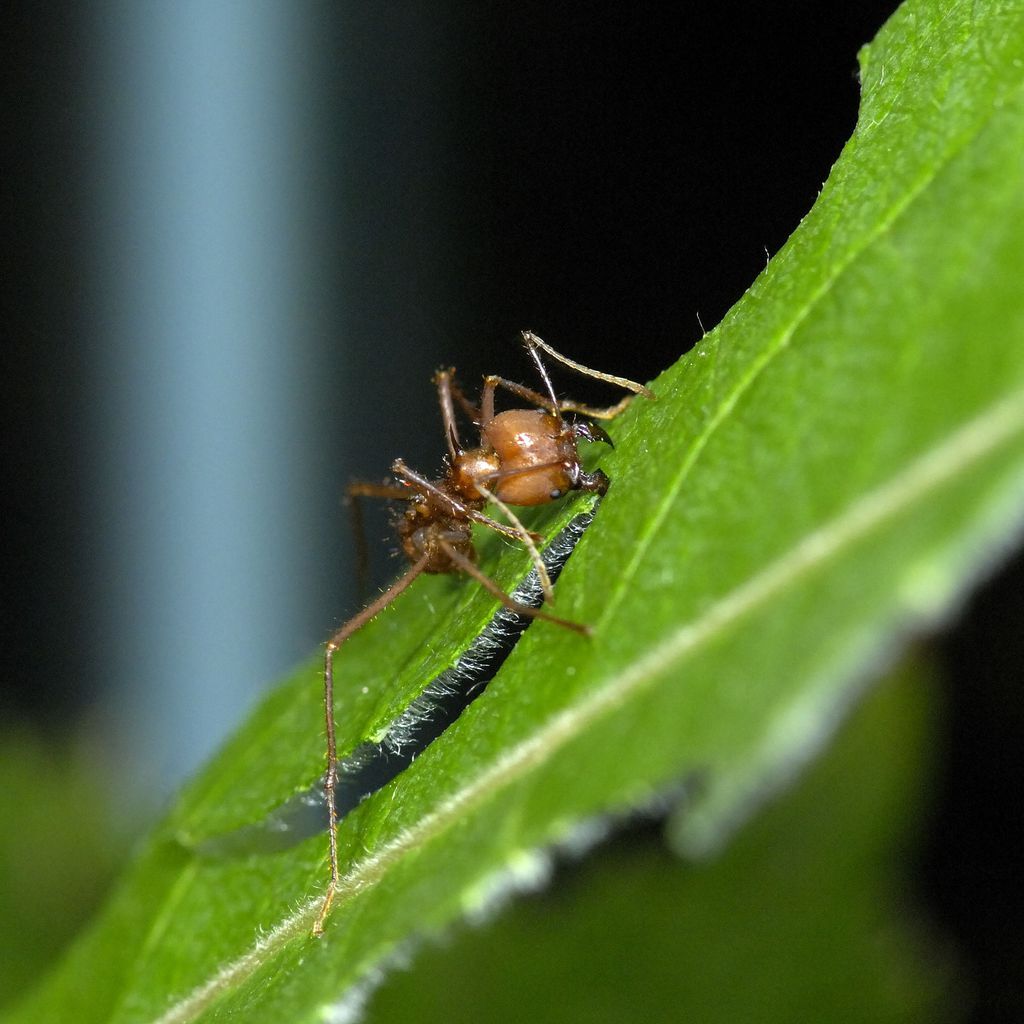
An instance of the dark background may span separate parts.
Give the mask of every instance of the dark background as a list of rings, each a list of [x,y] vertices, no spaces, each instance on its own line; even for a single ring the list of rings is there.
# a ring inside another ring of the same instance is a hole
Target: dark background
[[[323,298],[323,351],[327,366],[342,343],[352,346],[324,409],[317,457],[337,468],[337,493],[348,475],[378,476],[396,454],[430,472],[443,448],[429,378],[439,364],[456,364],[468,382],[487,370],[523,378],[515,332],[526,326],[591,365],[646,381],[677,358],[725,314],[809,209],[855,123],[858,96],[856,51],[872,37],[896,4],[864,2],[847,5],[795,3],[754,8],[696,2],[683,12],[612,5],[448,4],[343,5],[318,12],[327,64],[322,104],[324,175],[337,182],[336,206],[324,210],[328,257],[323,279],[344,278],[346,287]],[[91,481],[80,457],[97,391],[88,339],[90,224],[87,165],[95,142],[88,83],[92,62],[81,13],[33,10],[5,16],[3,130],[5,134],[2,442],[5,488],[1,713],[6,724],[28,718],[45,736],[63,737],[96,699],[104,682],[88,611],[102,580],[85,571],[97,525],[89,519]],[[1016,1020],[1024,1002],[1019,958],[1024,928],[1011,898],[1019,887],[1023,768],[1020,685],[1024,567],[1019,560],[985,587],[938,647],[948,673],[947,745],[928,842],[917,876],[933,917],[955,935],[975,976],[978,1020]],[[320,559],[330,596],[322,631],[356,598],[340,567],[348,541],[339,512],[337,536],[324,539]]]

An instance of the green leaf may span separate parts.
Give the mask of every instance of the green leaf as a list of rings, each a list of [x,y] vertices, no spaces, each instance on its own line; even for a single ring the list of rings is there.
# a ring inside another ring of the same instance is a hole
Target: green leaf
[[[113,826],[108,789],[86,742],[64,736],[59,743],[18,728],[0,730],[0,821],[6,824],[0,831],[0,983],[0,1006],[27,989],[36,977],[96,911],[102,893],[109,888],[118,866],[124,861],[123,838]],[[76,840],[73,858],[67,856],[61,844],[54,841],[53,822],[57,821]]]
[[[441,945],[425,948],[410,969],[394,972],[367,1006],[366,1020],[389,1023],[563,1021],[568,1017],[594,1024],[632,1020],[723,1022],[827,1020],[843,1024],[945,1020],[955,1008],[952,963],[920,923],[906,914],[907,883],[896,855],[915,840],[923,815],[924,777],[935,756],[935,690],[925,664],[908,664],[876,690],[796,788],[751,824],[719,859],[687,865],[667,851],[658,828],[633,828],[581,864],[560,865],[550,888],[511,907],[500,918],[481,927],[460,928]],[[899,752],[897,756],[877,757],[879,750]]]
[[[27,1021],[319,1021],[425,935],[487,910],[502,892],[539,879],[550,844],[584,840],[590,823],[648,804],[685,779],[693,794],[678,840],[689,851],[710,852],[821,748],[868,680],[909,634],[947,616],[965,590],[1018,535],[1024,504],[1024,15],[1020,2],[917,1],[905,4],[862,55],[862,104],[858,125],[811,213],[722,324],[655,384],[657,403],[636,402],[612,427],[617,449],[602,462],[615,483],[558,583],[558,613],[595,627],[589,641],[539,622],[530,628],[488,690],[407,771],[345,818],[339,829],[345,879],[322,941],[308,936],[325,878],[323,836],[279,854],[204,859],[193,851],[201,840],[258,820],[316,777],[322,765],[318,672],[312,662],[274,694],[155,831],[102,916],[46,985],[12,1019]],[[494,610],[494,601],[464,580],[424,579],[342,651],[338,718],[343,750],[374,738],[468,645]],[[482,563],[506,587],[526,570],[522,553],[491,543]],[[552,534],[585,503],[540,514],[533,527]]]

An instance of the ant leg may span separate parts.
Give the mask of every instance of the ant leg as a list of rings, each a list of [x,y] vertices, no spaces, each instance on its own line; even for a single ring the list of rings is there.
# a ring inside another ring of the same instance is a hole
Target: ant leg
[[[392,471],[401,478],[409,481],[420,491],[420,495],[426,494],[443,504],[457,516],[476,522],[509,538],[518,541],[522,539],[517,531],[491,518],[459,501],[446,493],[429,480],[407,467],[402,459],[396,459],[392,466]],[[531,538],[535,540],[543,539],[539,535],[531,533]]]
[[[414,496],[404,487],[400,485],[389,483],[380,484],[361,481],[353,481],[346,486],[346,497],[371,497],[390,500],[412,500]]]
[[[356,556],[356,577],[360,600],[365,599],[368,583],[368,572],[369,558],[361,499],[367,497],[394,500],[411,500],[412,496],[407,489],[394,484],[379,484],[357,481],[353,481],[346,486],[345,501],[351,512],[351,520]]]
[[[453,403],[454,367],[436,372],[434,379],[438,393],[438,399],[441,411],[444,430],[450,458],[453,462],[462,449],[457,427]]]
[[[324,710],[327,742],[326,757],[327,766],[324,784],[325,801],[328,807],[330,879],[319,914],[313,928],[313,935],[319,937],[323,932],[323,926],[340,883],[337,831],[337,812],[335,798],[338,765],[334,713],[333,661],[336,652],[344,642],[398,597],[423,571],[429,558],[424,556],[415,563],[394,583],[367,606],[341,626],[329,639],[325,647],[324,670]]]
[[[453,461],[458,454],[463,451],[458,433],[453,404],[457,403],[463,412],[475,425],[480,423],[481,410],[469,400],[454,378],[454,368],[436,372],[434,379],[438,389],[438,395],[450,457]]]
[[[450,383],[452,396],[464,413],[475,425],[479,424],[481,413],[479,406],[472,402],[465,394],[454,378],[453,376]]]
[[[555,603],[550,576],[531,535],[525,528],[520,520],[504,502],[481,484],[477,483],[477,489],[500,509],[517,532],[522,543],[528,552],[540,583],[545,602],[551,604]]]
[[[589,636],[593,633],[589,626],[557,617],[540,609],[529,606],[517,601],[506,593],[468,558],[446,541],[441,540],[441,545],[446,554],[459,569],[472,577],[505,606],[516,613],[537,619],[542,619],[571,630],[585,636]]]
[[[481,395],[481,412],[479,424],[482,433],[486,429],[494,418],[494,395],[496,384],[503,379],[492,375],[485,375]]]
[[[544,396],[538,392],[525,386],[496,375],[487,375],[484,379],[484,384],[482,394],[482,405],[484,409],[481,426],[486,427],[494,415],[494,392],[499,387],[557,416],[561,408],[558,402]],[[490,416],[486,416],[489,410]]]

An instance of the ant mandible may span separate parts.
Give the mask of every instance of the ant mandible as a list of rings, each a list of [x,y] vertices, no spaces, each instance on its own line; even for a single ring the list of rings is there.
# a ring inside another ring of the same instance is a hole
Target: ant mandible
[[[636,393],[654,399],[652,391],[636,382],[590,369],[557,352],[535,334],[524,330],[520,336],[544,386],[544,394],[496,375],[485,376],[479,406],[474,405],[459,388],[452,369],[439,371],[435,376],[448,450],[445,476],[432,481],[412,470],[399,458],[391,465],[396,484],[350,483],[346,493],[351,500],[369,497],[407,502],[406,509],[396,525],[399,539],[410,566],[398,580],[338,629],[326,643],[323,679],[327,746],[324,794],[328,810],[330,880],[312,934],[320,936],[340,881],[335,793],[338,769],[334,715],[333,660],[341,645],[406,590],[419,575],[462,572],[472,577],[504,605],[518,614],[547,621],[585,635],[589,628],[516,601],[477,567],[471,528],[474,522],[523,544],[530,554],[546,602],[552,599],[550,578],[534,542],[542,538],[526,529],[508,506],[533,506],[549,503],[576,489],[604,495],[610,482],[602,471],[584,472],[577,446],[579,440],[611,442],[605,430],[587,419],[567,421],[562,414],[571,412],[593,419],[611,419],[625,407]],[[631,393],[614,406],[598,408],[557,398],[539,351],[581,374],[625,389]],[[455,404],[480,428],[479,446],[463,448],[456,423]],[[499,387],[535,406],[495,413],[495,393]],[[505,515],[508,526],[482,512],[489,501]]]

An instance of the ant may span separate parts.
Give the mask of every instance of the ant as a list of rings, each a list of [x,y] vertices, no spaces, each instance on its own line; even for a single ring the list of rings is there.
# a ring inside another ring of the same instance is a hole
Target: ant
[[[557,352],[534,333],[523,330],[520,337],[545,389],[542,393],[496,375],[484,376],[479,407],[469,400],[456,383],[452,367],[434,375],[448,449],[445,475],[433,481],[410,469],[399,457],[392,465],[395,483],[351,482],[346,491],[358,521],[358,498],[369,497],[406,502],[406,509],[395,524],[402,549],[411,565],[399,579],[339,628],[326,643],[324,662],[324,703],[327,744],[327,767],[323,788],[328,810],[330,881],[312,934],[319,937],[340,881],[335,794],[338,770],[334,714],[333,661],[340,646],[399,596],[423,573],[466,573],[514,613],[547,621],[587,636],[590,628],[516,601],[477,567],[471,527],[475,522],[524,545],[537,572],[545,601],[552,602],[551,580],[535,544],[542,538],[526,529],[508,506],[547,505],[574,490],[604,495],[610,483],[603,471],[584,472],[577,446],[579,440],[612,442],[605,431],[590,419],[611,419],[626,407],[636,393],[654,399],[652,391],[636,382],[590,369]],[[580,374],[630,391],[617,405],[600,408],[558,399],[540,355],[540,351]],[[468,449],[462,446],[455,415],[456,403],[479,430],[479,445]],[[495,413],[495,395],[498,387],[535,406]],[[508,519],[508,526],[483,513],[489,501]],[[565,420],[566,411],[589,418]]]

